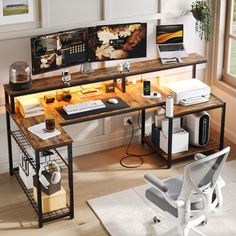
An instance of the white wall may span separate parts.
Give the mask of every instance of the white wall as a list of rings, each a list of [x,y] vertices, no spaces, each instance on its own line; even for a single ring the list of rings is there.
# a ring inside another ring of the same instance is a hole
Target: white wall
[[[157,58],[155,43],[155,27],[157,23],[157,19],[161,17],[163,23],[184,23],[185,29],[185,44],[188,52],[195,52],[204,55],[205,49],[205,44],[195,35],[193,18],[190,13],[185,14],[190,8],[191,3],[187,0],[162,1],[161,15],[157,14],[158,10],[158,0],[141,0],[137,1],[133,0],[122,0],[118,1],[112,0],[89,0],[85,1],[81,0],[66,1],[58,0],[42,0],[43,11],[42,28],[23,32],[20,31],[12,33],[18,36],[24,36],[21,38],[6,40],[0,40],[0,83],[8,83],[8,69],[11,63],[17,60],[24,60],[30,63],[30,38],[28,35],[38,33],[51,32],[65,28],[84,26],[86,21],[86,26],[98,24],[102,22],[113,23],[114,21],[122,23],[133,21],[146,21],[148,24],[148,51],[147,59]],[[121,145],[128,142],[130,134],[130,130],[123,127],[123,117],[128,115],[122,115],[116,117],[108,118],[65,127],[74,140],[74,154],[76,155]],[[7,172],[7,163],[8,157],[7,153],[6,138],[5,113],[4,107],[0,106],[0,120],[1,124],[0,133],[0,150],[2,150],[0,156],[0,172]],[[191,67],[157,73],[143,76],[146,78],[151,78],[160,75],[161,79],[166,80],[176,78],[187,78],[191,77]],[[205,71],[204,66],[199,66],[197,72],[198,78],[202,79]],[[152,111],[147,116],[147,132],[150,132],[150,126],[152,118]],[[109,66],[118,63],[117,62],[109,62],[102,64],[93,64],[94,68],[102,65]],[[3,91],[1,87],[0,94],[0,104],[4,105],[3,96]],[[136,128],[136,140],[139,140],[139,132]],[[133,113],[134,121],[137,121],[137,113]],[[17,148],[14,147],[15,159],[17,156]],[[173,18],[166,18],[167,15],[178,16]],[[57,71],[49,74],[61,73]],[[80,67],[74,67],[77,71]],[[1,37],[1,27],[0,29],[0,39]],[[68,6],[64,4],[71,4]]]

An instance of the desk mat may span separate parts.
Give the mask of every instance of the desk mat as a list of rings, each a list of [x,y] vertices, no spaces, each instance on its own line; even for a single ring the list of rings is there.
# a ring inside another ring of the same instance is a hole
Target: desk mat
[[[55,108],[60,115],[66,120],[78,118],[84,117],[88,116],[102,113],[106,112],[110,112],[115,110],[119,110],[131,107],[119,97],[113,97],[115,98],[119,101],[118,104],[111,104],[106,101],[109,99],[101,99],[106,106],[106,108],[97,109],[97,110],[88,111],[80,113],[69,115],[64,111],[63,107],[59,107]]]

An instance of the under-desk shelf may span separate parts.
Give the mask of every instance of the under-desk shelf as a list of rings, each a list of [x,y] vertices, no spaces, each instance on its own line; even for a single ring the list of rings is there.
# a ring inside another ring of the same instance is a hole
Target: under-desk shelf
[[[203,153],[217,149],[219,149],[219,144],[218,144],[212,139],[210,139],[208,145],[207,145],[204,147],[198,147],[190,145],[189,146],[189,150],[184,152],[177,153],[172,155],[172,160],[175,160],[190,156],[192,156],[197,153]],[[151,148],[160,156],[167,160],[168,160],[168,154],[163,151],[159,148],[154,146],[151,140],[151,136],[147,136],[146,138],[145,136],[145,143]]]

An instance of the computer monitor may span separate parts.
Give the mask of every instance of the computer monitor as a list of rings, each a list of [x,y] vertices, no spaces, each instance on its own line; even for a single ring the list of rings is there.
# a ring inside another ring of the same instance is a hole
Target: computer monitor
[[[177,25],[158,25],[156,28],[156,43],[159,44],[168,44],[179,43],[183,43],[183,25],[181,24]]]
[[[124,24],[108,25],[92,27],[88,28],[88,61],[94,62],[98,61],[102,61],[124,59],[146,57],[147,33],[147,23],[132,23],[130,24]]]
[[[87,61],[87,28],[82,29],[77,29],[50,34],[38,36],[31,39],[32,71],[33,75],[37,74],[51,71],[71,66],[82,63]]]

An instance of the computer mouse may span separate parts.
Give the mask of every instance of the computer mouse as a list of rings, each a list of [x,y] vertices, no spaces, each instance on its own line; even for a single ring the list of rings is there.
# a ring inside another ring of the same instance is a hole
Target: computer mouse
[[[115,98],[111,98],[107,100],[108,103],[113,104],[118,104],[118,100]]]

